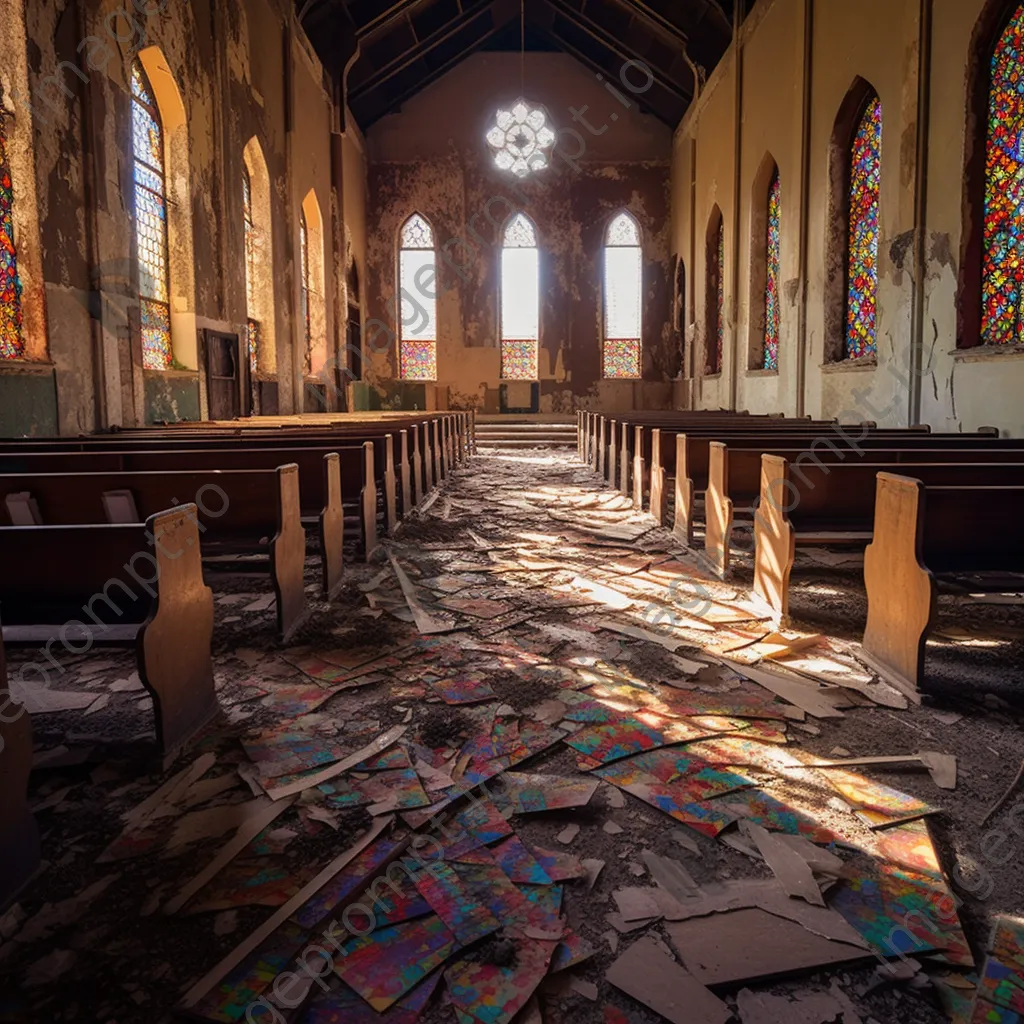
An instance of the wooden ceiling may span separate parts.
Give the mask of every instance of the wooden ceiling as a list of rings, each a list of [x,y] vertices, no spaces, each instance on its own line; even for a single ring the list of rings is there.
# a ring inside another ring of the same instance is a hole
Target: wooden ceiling
[[[338,77],[349,64],[346,93],[348,105],[364,130],[476,51],[521,49],[521,0],[295,0],[304,29],[330,73]],[[674,129],[684,114],[694,91],[693,73],[683,53],[710,74],[730,44],[734,3],[746,0],[524,0],[527,50],[564,52],[614,82],[626,61],[636,58],[650,66],[656,84],[640,98],[642,106]]]

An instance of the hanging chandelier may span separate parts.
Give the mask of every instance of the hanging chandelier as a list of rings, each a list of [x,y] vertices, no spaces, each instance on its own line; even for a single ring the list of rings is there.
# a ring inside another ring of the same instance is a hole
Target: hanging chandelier
[[[556,141],[556,133],[548,126],[546,113],[538,106],[529,103],[525,98],[525,0],[521,0],[521,49],[520,58],[521,82],[520,97],[510,109],[499,108],[495,116],[495,123],[487,133],[486,138],[497,168],[510,172],[523,179],[531,173],[545,169],[549,164],[549,154]]]

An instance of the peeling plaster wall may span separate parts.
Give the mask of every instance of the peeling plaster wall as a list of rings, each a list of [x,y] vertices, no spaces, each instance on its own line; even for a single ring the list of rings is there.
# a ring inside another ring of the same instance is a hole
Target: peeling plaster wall
[[[678,354],[670,323],[669,222],[670,131],[657,120],[624,108],[581,64],[561,54],[527,54],[525,73],[527,99],[545,105],[557,127],[580,131],[578,138],[565,132],[550,170],[522,184],[495,169],[483,138],[498,106],[513,104],[519,94],[520,58],[512,53],[480,53],[471,57],[369,131],[369,222],[373,227],[367,250],[367,317],[380,321],[365,332],[371,364],[366,376],[382,393],[397,392],[397,239],[401,224],[416,210],[431,220],[439,253],[438,346],[439,383],[448,387],[451,403],[497,411],[500,380],[499,327],[500,228],[513,210],[522,209],[538,227],[541,267],[540,409],[561,412],[590,404],[610,408],[659,407],[671,402],[671,380],[678,371]],[[600,349],[603,330],[602,251],[605,229],[613,214],[625,207],[639,220],[644,235],[644,382],[601,381]],[[570,107],[582,112],[597,134],[574,122]]]
[[[330,142],[332,107],[321,68],[298,29],[292,36],[292,75],[286,71],[286,40],[292,15],[288,0],[242,0],[234,5],[205,0],[58,0],[32,3],[25,5],[27,88],[17,99],[19,113],[33,121],[35,173],[49,365],[0,371],[0,387],[23,388],[52,374],[56,401],[45,411],[46,386],[33,384],[36,402],[5,401],[4,433],[68,433],[206,414],[205,374],[196,333],[206,329],[240,334],[244,359],[246,301],[242,188],[243,149],[253,135],[259,140],[270,178],[275,325],[280,411],[291,411],[301,394],[301,355],[295,348],[297,293],[298,210],[303,196],[314,187],[327,227],[331,211]],[[159,46],[185,108],[188,142],[181,169],[189,210],[171,209],[171,220],[189,214],[192,244],[177,246],[172,230],[172,276],[175,353],[191,353],[192,372],[176,371],[166,378],[143,371],[134,324],[138,316],[128,70],[140,48]],[[325,295],[328,345],[333,337],[333,289]],[[335,256],[326,230],[325,272],[330,281]],[[352,173],[354,195],[366,187],[357,167]]]
[[[806,292],[803,411],[811,416],[867,419],[898,427],[914,420],[910,369],[915,336],[915,206],[918,163],[920,0],[870,0],[854,5],[825,0],[761,0],[742,28],[742,93],[738,280],[734,274],[733,211],[736,181],[735,52],[731,48],[676,132],[673,145],[671,250],[687,264],[687,375],[694,408],[728,407],[734,382],[738,408],[759,412],[800,412],[798,315]],[[971,38],[987,0],[934,0],[928,99],[929,147],[925,155],[927,211],[924,225],[925,273],[920,420],[938,430],[970,430],[990,423],[1015,436],[1024,434],[1020,395],[1024,389],[1024,357],[1019,353],[956,349],[960,254],[964,224],[964,176]],[[829,149],[839,108],[858,75],[872,84],[884,104],[877,365],[825,364],[826,330],[838,311],[826,307]],[[746,368],[750,322],[759,313],[749,285],[756,241],[751,236],[754,180],[766,151],[776,159],[782,178],[782,337],[778,375],[752,372]],[[723,374],[703,378],[705,242],[709,213],[718,202],[726,225],[726,339]],[[802,132],[805,8],[812,16],[810,133]],[[800,278],[800,240],[806,230],[806,288]],[[807,198],[799,193],[805,145],[809,172]],[[694,147],[696,180],[691,195]]]

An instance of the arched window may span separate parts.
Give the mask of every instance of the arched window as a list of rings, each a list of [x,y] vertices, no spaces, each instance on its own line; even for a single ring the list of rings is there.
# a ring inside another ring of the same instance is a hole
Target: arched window
[[[507,223],[503,237],[501,289],[501,378],[507,380],[532,381],[539,379],[539,252],[536,231],[530,220],[520,212]]]
[[[252,377],[272,377],[276,371],[275,282],[271,216],[271,191],[269,175],[259,142],[254,135],[243,150],[242,191],[244,229],[248,350]]]
[[[431,226],[420,214],[414,213],[403,225],[400,235],[399,266],[399,287],[401,298],[400,376],[406,380],[437,381],[437,345],[436,262],[434,236]]]
[[[160,114],[146,74],[139,60],[134,60],[131,70],[132,117],[136,243],[139,271],[140,316],[144,369],[167,370],[172,363],[167,207],[167,194],[164,164],[164,138]]]
[[[250,375],[255,378],[258,368],[258,358],[260,343],[260,322],[253,317],[254,307],[254,295],[256,271],[255,235],[256,231],[253,217],[252,184],[248,169],[243,166],[242,173],[243,214],[244,230],[245,268],[247,307],[247,334]]]
[[[12,177],[7,151],[6,117],[0,110],[0,359],[20,359],[26,354],[22,331],[23,321],[21,298],[22,291],[18,271],[14,232],[14,199]]]
[[[882,118],[882,104],[877,94],[871,94],[862,109],[849,154],[848,220],[845,331],[843,358],[855,359],[874,354],[877,349],[877,311]]]
[[[309,239],[308,227],[304,209],[300,209],[300,269],[301,291],[301,321],[303,326],[304,358],[304,371],[307,375],[310,371],[312,340],[312,322],[310,292]]]
[[[762,369],[778,370],[779,343],[781,323],[780,290],[781,241],[781,183],[779,171],[776,167],[769,182],[767,201],[767,215],[765,253],[764,328]]]
[[[716,206],[712,213],[707,234],[706,255],[706,370],[707,374],[719,374],[722,369],[725,324],[724,317],[724,287],[725,253],[724,221],[720,211]]]
[[[642,254],[640,227],[629,213],[621,212],[609,224],[605,241],[604,266],[605,329],[603,359],[603,377],[613,379],[640,378],[642,367]]]
[[[1024,230],[1024,149],[1024,8],[1021,4],[1012,15],[992,52],[987,127],[981,344],[1024,344]]]

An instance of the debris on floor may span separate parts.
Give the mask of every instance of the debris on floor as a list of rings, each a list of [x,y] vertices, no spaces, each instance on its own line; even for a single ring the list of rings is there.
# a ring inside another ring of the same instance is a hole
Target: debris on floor
[[[1024,1018],[1024,937],[1020,921],[999,917],[979,979],[940,848],[944,800],[956,798],[966,766],[941,740],[960,718],[912,708],[857,660],[855,644],[826,630],[773,630],[736,589],[716,581],[668,534],[569,457],[519,453],[477,458],[391,538],[385,566],[349,565],[349,605],[286,650],[256,638],[268,609],[224,593],[239,619],[217,656],[218,688],[226,714],[165,777],[149,774],[121,750],[116,715],[144,727],[129,663],[115,657],[103,676],[76,674],[30,706],[41,737],[32,790],[49,864],[0,920],[0,970],[17,983],[0,1000],[0,1020],[162,1020],[172,1013],[209,1022],[559,1024],[564,1021],[803,1024],[871,1020],[873,999],[901,998],[905,1009],[881,1022],[1008,1021]],[[906,715],[917,744],[874,754],[871,722]],[[879,994],[869,984],[875,966],[912,957],[917,966],[904,981],[891,972]],[[827,567],[846,564],[822,549],[812,556]],[[113,987],[89,981],[114,972]],[[965,774],[973,795],[978,765]]]

